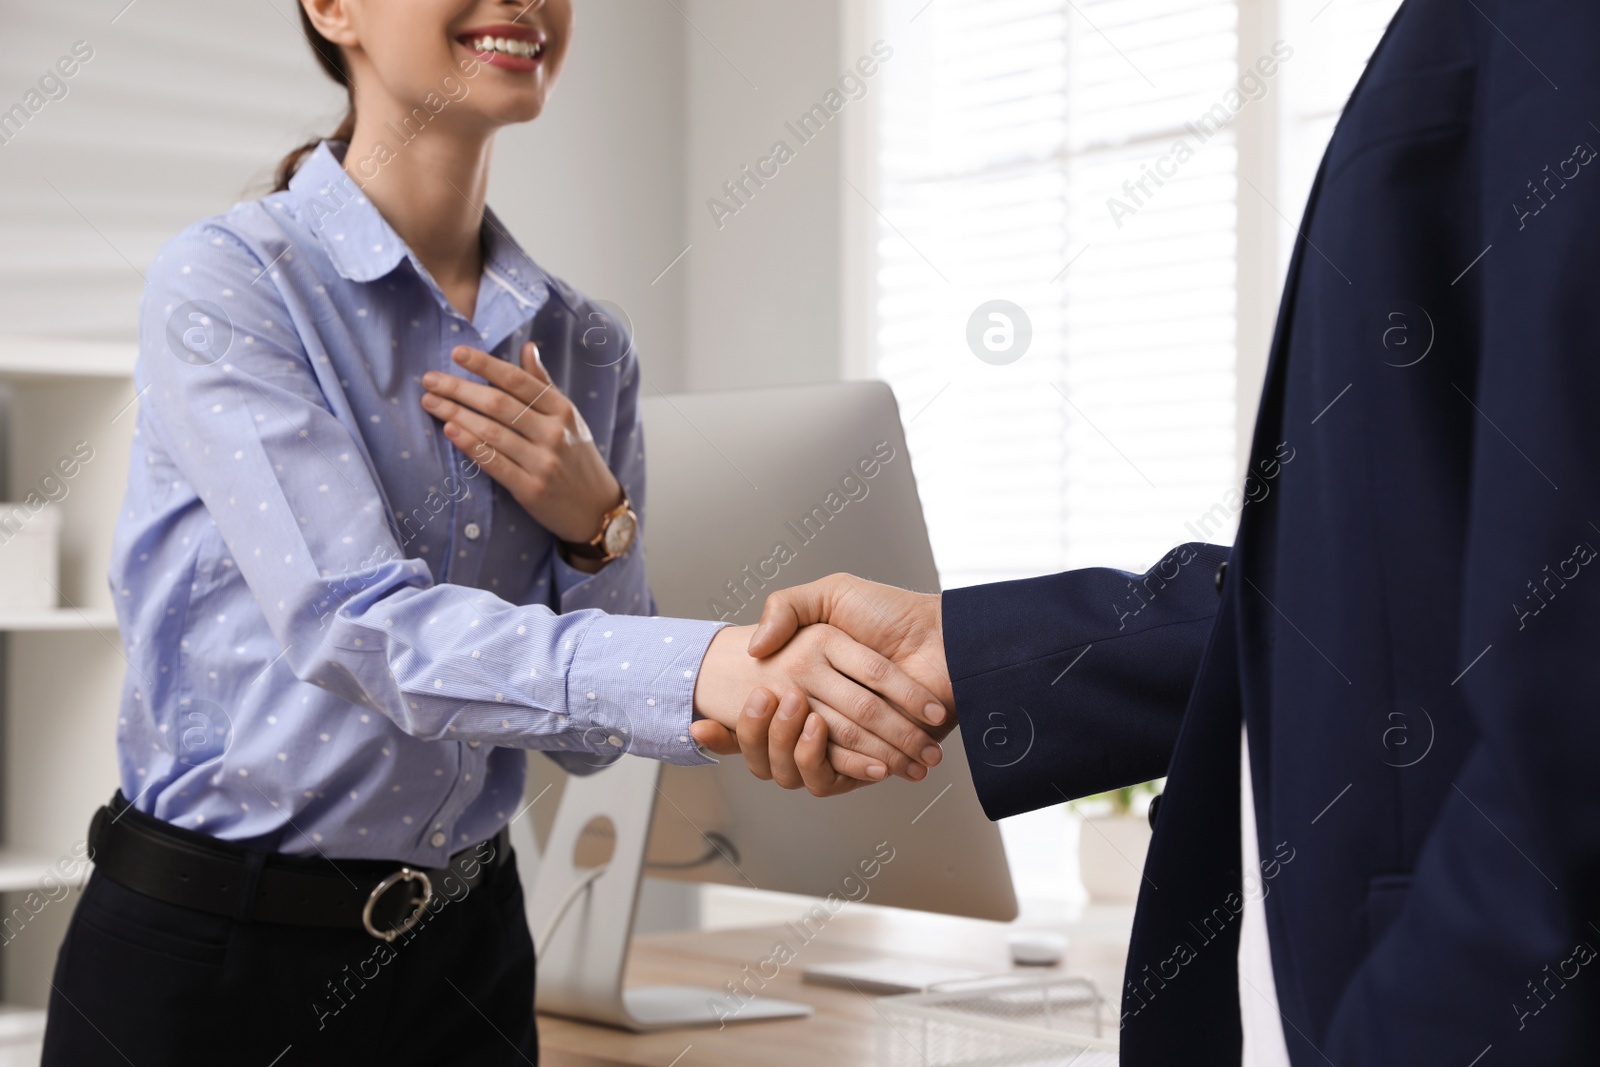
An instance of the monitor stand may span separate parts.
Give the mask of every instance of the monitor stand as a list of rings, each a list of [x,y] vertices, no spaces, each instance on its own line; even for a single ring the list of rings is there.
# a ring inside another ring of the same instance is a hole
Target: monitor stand
[[[660,763],[625,754],[617,763],[593,775],[569,777],[529,894],[527,912],[535,938],[585,877],[594,879],[571,903],[547,944],[538,945],[536,1010],[639,1032],[809,1016],[813,1010],[807,1005],[739,994],[720,989],[672,986],[623,989],[623,981],[661,772]],[[578,847],[586,826],[608,818],[616,833],[610,861],[599,876],[577,866]]]

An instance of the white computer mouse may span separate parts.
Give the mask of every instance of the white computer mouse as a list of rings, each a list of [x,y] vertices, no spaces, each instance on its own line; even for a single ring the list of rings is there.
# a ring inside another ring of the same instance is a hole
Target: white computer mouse
[[[1012,963],[1019,966],[1050,967],[1060,965],[1065,957],[1068,941],[1065,936],[1042,931],[1024,931],[1011,934],[1008,939]]]

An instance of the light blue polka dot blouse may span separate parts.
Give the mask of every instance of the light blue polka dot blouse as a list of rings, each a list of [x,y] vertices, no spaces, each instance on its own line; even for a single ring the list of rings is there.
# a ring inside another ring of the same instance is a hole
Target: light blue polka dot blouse
[[[297,854],[390,859],[431,866],[503,827],[521,809],[525,749],[542,749],[575,773],[593,772],[627,752],[680,764],[709,763],[687,732],[698,665],[718,624],[656,618],[639,545],[591,577],[560,560],[552,536],[442,434],[442,424],[419,406],[428,368],[479,380],[449,358],[460,343],[512,360],[532,338],[556,384],[577,406],[640,513],[645,500],[644,451],[636,408],[640,374],[629,336],[615,317],[533,263],[490,211],[485,218],[486,265],[473,318],[463,317],[340,165],[344,144],[326,141],[306,159],[290,188],[191,226],[164,248],[148,272],[136,373],[139,404],[130,475],[108,574],[129,664],[117,722],[121,787],[140,809],[187,828]]]

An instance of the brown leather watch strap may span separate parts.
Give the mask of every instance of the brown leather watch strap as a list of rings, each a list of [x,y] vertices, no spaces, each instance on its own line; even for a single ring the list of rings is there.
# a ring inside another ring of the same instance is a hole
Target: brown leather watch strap
[[[565,541],[560,541],[560,545],[562,549],[568,556],[585,559],[597,560],[606,558],[607,552],[600,544],[594,542],[584,543]],[[603,542],[604,530],[595,540]]]
[[[587,542],[558,541],[567,556],[591,560],[609,560],[611,556],[605,546],[606,537],[613,523],[632,509],[631,501],[624,489],[621,502],[602,516],[599,532]]]

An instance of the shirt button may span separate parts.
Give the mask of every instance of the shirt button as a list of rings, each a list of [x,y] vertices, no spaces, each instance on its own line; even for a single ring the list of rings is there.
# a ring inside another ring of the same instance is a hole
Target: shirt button
[[[477,540],[481,534],[481,529],[479,525],[475,523],[469,523],[464,528],[463,533],[468,540]]]
[[[435,832],[430,839],[430,842],[433,847],[442,847],[446,841],[446,835],[442,832]]]

